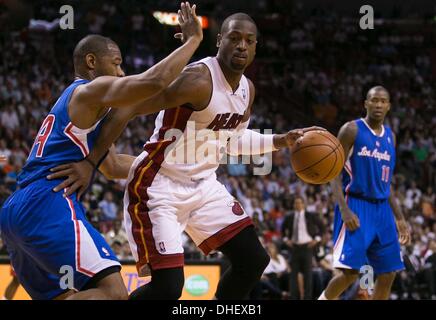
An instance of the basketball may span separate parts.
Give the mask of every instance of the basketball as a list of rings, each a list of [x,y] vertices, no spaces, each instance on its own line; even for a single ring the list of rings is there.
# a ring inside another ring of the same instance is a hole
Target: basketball
[[[306,183],[315,184],[324,184],[332,180],[339,175],[345,163],[344,152],[343,148],[338,139],[333,135],[327,131],[316,130],[305,133],[303,137],[299,138],[291,148],[291,164],[297,176]]]

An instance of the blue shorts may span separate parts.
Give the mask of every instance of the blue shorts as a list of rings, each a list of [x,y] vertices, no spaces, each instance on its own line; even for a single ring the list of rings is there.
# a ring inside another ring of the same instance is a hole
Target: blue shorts
[[[361,266],[368,265],[372,266],[375,274],[379,274],[402,270],[404,269],[394,216],[388,200],[377,202],[371,202],[366,200],[353,197],[348,197],[348,207],[359,217],[361,227],[352,232],[348,230],[342,220],[338,205],[335,209],[334,237],[333,266],[337,268],[360,270]]]
[[[66,291],[70,288],[79,291],[98,273],[111,267],[119,268],[120,264],[109,246],[99,232],[86,220],[85,209],[75,196],[64,198],[61,192],[56,193],[51,190],[60,182],[41,179],[12,194],[6,201],[0,213],[0,230],[14,269],[21,284],[33,299],[53,299]]]

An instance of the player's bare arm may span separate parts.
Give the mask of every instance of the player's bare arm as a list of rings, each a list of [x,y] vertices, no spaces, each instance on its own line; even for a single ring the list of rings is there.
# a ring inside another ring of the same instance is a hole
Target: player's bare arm
[[[54,192],[67,188],[66,195],[70,195],[79,190],[79,192],[87,189],[91,179],[93,171],[112,145],[124,130],[129,121],[137,115],[149,114],[183,105],[187,105],[197,111],[204,109],[208,104],[210,100],[212,92],[212,85],[209,72],[206,66],[199,64],[191,67],[187,67],[175,81],[167,88],[160,93],[145,101],[127,108],[117,109],[111,110],[107,116],[94,146],[92,150],[85,160],[75,163],[62,165],[52,169],[54,173],[49,176],[48,179],[53,179],[67,177],[63,182],[54,188]],[[108,171],[108,176],[113,176]],[[125,177],[127,177],[128,170]],[[109,165],[110,168],[114,167]]]
[[[231,155],[256,155],[279,150],[279,149],[287,147],[288,148],[292,146],[306,132],[314,130],[326,130],[323,128],[314,126],[306,128],[290,130],[289,132],[282,134],[264,135],[246,128],[243,134],[238,140],[237,144],[229,143],[227,150],[227,153]],[[255,87],[251,80],[247,78],[249,84],[250,96],[249,105],[241,122],[242,125],[250,119],[251,111],[255,96]],[[251,144],[251,148],[243,148],[247,144]],[[261,144],[253,144],[254,141],[259,141]]]
[[[212,82],[209,70],[204,64],[197,64],[195,65],[186,67],[184,71],[168,87],[158,94],[129,108],[131,112],[131,117],[142,115],[155,113],[165,109],[169,109],[185,105],[197,111],[200,111],[206,108],[212,96]]]
[[[140,74],[124,77],[104,76],[98,77],[87,84],[79,86],[73,94],[70,102],[69,113],[73,123],[80,128],[87,128],[93,125],[98,118],[101,117],[107,107],[119,108],[126,107],[136,104],[161,91],[169,85],[180,73],[202,41],[203,36],[200,22],[195,12],[195,5],[191,8],[189,3],[182,3],[179,12],[179,21],[182,31],[182,41],[186,42],[166,58],[148,70]]]
[[[395,196],[394,188],[391,186],[390,190],[389,203],[391,207],[394,214],[399,235],[399,241],[401,245],[407,245],[411,240],[410,229],[406,221],[402,211],[401,207],[398,203],[397,199]],[[396,137],[392,132],[393,138],[394,146],[396,146]]]
[[[353,231],[360,227],[360,222],[356,214],[351,211],[347,204],[342,190],[342,186],[341,175],[340,175],[333,180],[332,179],[331,185],[334,196],[339,206],[343,222],[344,222],[348,230]],[[341,143],[344,150],[344,155],[346,160],[348,158],[350,151],[354,144],[355,139],[357,134],[357,127],[355,122],[348,122],[342,126],[338,134],[338,139]]]
[[[60,184],[54,188],[55,193],[69,186],[78,192],[78,198],[80,199],[83,194],[89,186],[93,172],[97,169],[92,162],[86,160],[79,162],[64,164],[56,167],[51,170],[53,173],[46,178],[51,179],[58,179],[67,176],[67,178]],[[98,168],[98,169],[108,180],[123,179],[127,178],[130,168],[135,158],[134,156],[123,154],[117,154],[113,144],[104,160]]]

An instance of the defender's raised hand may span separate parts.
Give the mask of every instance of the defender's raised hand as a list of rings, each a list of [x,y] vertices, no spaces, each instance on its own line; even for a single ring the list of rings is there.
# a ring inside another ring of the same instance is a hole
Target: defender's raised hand
[[[196,14],[196,5],[190,6],[189,2],[182,2],[180,10],[178,10],[178,19],[180,27],[182,32],[174,35],[174,37],[180,39],[184,43],[190,39],[195,39],[202,42],[203,37],[203,33],[200,20]]]

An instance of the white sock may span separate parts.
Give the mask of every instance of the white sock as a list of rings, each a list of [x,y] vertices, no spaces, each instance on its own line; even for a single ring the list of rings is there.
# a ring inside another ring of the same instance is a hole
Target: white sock
[[[4,296],[2,297],[1,298],[0,300],[9,300]]]
[[[325,291],[324,290],[318,299],[319,300],[328,300],[325,295]]]

